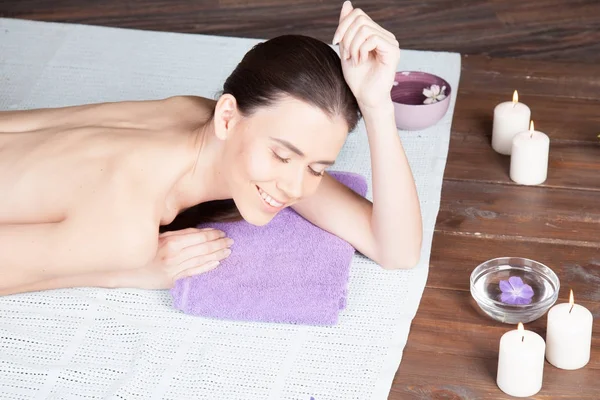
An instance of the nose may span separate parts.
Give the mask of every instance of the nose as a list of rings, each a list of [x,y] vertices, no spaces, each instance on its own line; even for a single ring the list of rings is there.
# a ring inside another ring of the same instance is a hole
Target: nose
[[[301,171],[291,171],[286,175],[281,177],[278,181],[277,186],[288,198],[293,199],[297,199],[301,198],[304,192],[304,171],[300,170]]]

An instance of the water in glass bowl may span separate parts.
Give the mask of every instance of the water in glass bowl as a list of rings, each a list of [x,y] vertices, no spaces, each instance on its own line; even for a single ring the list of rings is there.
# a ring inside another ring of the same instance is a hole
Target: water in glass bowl
[[[494,270],[490,270],[482,273],[474,283],[475,289],[489,299],[501,302],[501,296],[502,292],[500,288],[500,281],[507,280],[511,277],[515,276],[521,278],[524,284],[530,285],[533,290],[534,294],[529,304],[535,304],[541,302],[554,296],[556,290],[549,277],[533,270],[527,267],[518,268],[508,265],[500,265]]]
[[[560,285],[558,278],[552,270],[543,264],[529,259],[514,257],[504,257],[488,260],[475,268],[471,275],[471,292],[472,296],[481,310],[494,319],[509,324],[515,324],[519,322],[527,323],[539,318],[556,302]],[[525,284],[530,286],[533,292],[533,296],[520,296],[517,303],[511,295],[516,287],[517,294],[519,293],[518,284]],[[503,284],[505,290],[509,289],[506,301],[502,301],[501,281],[510,281],[511,285]],[[520,277],[521,282],[513,277]],[[512,286],[513,282],[517,286]]]

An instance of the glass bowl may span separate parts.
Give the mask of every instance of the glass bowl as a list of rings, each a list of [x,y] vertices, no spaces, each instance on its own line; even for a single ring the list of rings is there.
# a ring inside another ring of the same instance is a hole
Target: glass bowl
[[[475,268],[470,276],[470,292],[480,309],[486,314],[496,320],[508,324],[527,323],[535,320],[544,315],[547,311],[557,300],[560,286],[559,278],[549,267],[536,261],[518,257],[502,257],[486,261]]]

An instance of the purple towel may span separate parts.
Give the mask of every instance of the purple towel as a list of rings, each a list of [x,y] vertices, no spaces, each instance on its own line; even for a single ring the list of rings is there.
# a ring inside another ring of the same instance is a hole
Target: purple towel
[[[244,221],[205,224],[198,227],[209,226],[223,231],[234,240],[231,255],[215,269],[203,274],[178,280],[171,292],[174,302],[174,307],[188,314],[223,319],[249,321],[322,325],[337,324],[339,311],[346,307],[346,289],[348,281],[350,263],[355,250],[349,243],[313,225],[290,208],[285,208],[268,224],[259,228]],[[366,180],[361,175],[345,172],[331,172],[334,178],[364,197],[367,190]]]

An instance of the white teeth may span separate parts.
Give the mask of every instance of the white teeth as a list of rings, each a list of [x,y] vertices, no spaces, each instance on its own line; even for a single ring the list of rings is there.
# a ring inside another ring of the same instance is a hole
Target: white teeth
[[[259,193],[260,193],[262,198],[269,204],[274,207],[278,208],[283,206],[283,203],[280,203],[275,200],[269,195],[261,189],[259,187]]]

